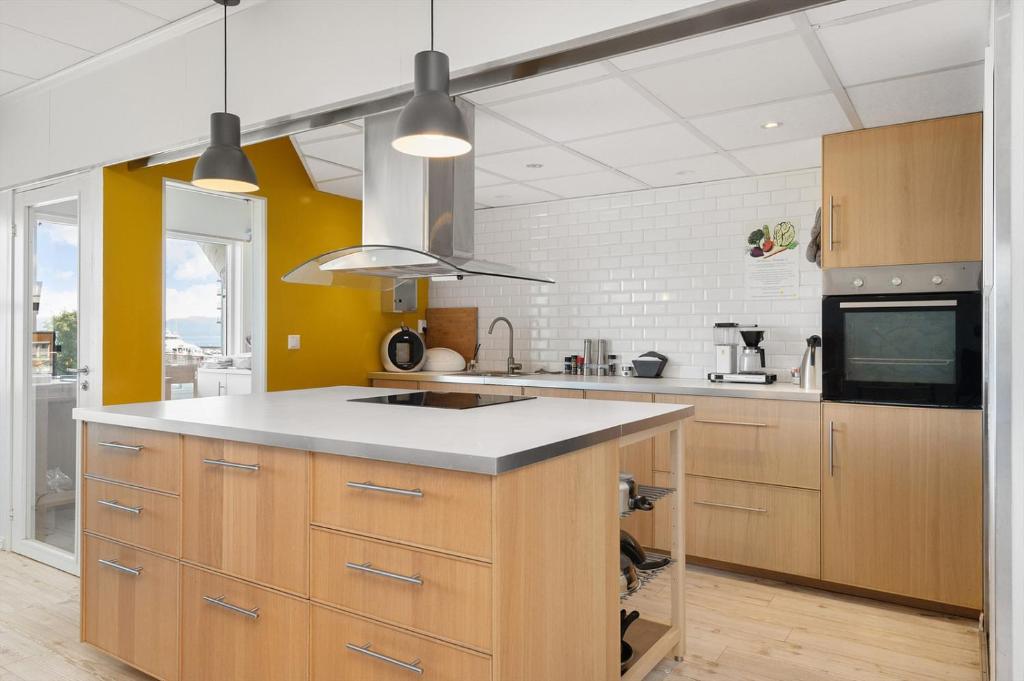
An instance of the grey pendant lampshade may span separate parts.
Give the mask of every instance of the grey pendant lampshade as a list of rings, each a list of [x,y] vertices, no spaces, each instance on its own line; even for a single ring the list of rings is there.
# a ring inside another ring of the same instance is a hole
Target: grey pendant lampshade
[[[425,157],[450,157],[464,154],[472,149],[466,124],[460,112],[449,95],[449,61],[447,55],[439,51],[429,50],[416,53],[415,61],[414,95],[403,109],[396,124],[395,137],[392,143],[393,148],[407,154]]]
[[[224,88],[224,111],[210,114],[210,144],[197,161],[193,174],[192,185],[211,190],[239,193],[258,191],[259,187],[254,168],[241,147],[240,120],[238,116],[227,112],[227,6],[237,6],[240,0],[213,0],[224,7],[223,30]]]

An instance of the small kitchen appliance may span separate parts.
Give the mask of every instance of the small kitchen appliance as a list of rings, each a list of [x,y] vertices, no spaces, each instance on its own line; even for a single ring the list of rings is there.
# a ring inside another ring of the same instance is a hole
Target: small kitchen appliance
[[[462,410],[480,407],[492,406],[536,399],[535,397],[523,396],[486,395],[472,393],[450,393],[427,391],[392,394],[365,398],[355,398],[348,401],[394,406],[424,407],[457,410]]]
[[[739,332],[745,344],[739,351],[737,366],[739,373],[750,373],[763,371],[765,367],[765,351],[760,345],[764,337],[764,329],[748,328]]]
[[[715,372],[727,374],[735,373],[737,369],[738,351],[739,347],[735,333],[740,324],[733,322],[716,322],[714,326],[715,362]]]
[[[424,338],[418,333],[411,330],[403,324],[400,328],[392,330],[384,337],[381,347],[381,361],[385,371],[392,372],[404,372],[415,371],[421,368],[426,360],[426,348]]]
[[[648,351],[633,360],[632,364],[635,372],[635,376],[642,378],[660,378],[668,360],[666,356],[653,351]]]
[[[820,385],[820,370],[821,364],[818,355],[818,349],[821,345],[822,341],[821,336],[813,335],[807,338],[807,347],[804,353],[799,371],[800,383],[801,388],[809,390],[819,389]]]

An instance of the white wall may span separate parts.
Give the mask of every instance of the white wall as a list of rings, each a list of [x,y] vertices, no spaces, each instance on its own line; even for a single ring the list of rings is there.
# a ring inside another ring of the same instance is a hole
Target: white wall
[[[212,24],[135,49],[122,50],[119,59],[76,70],[71,77],[0,98],[0,187],[7,187],[74,169],[133,158],[199,141],[208,135],[208,114],[221,108],[221,26]],[[244,127],[410,84],[414,52],[428,47],[429,3],[425,0],[272,0],[257,4],[249,2],[230,19],[230,110],[241,116]],[[464,69],[693,6],[707,0],[439,0],[436,10],[436,46],[450,55],[453,70]]]
[[[431,284],[430,301],[436,307],[478,306],[482,363],[487,369],[504,369],[508,349],[505,327],[489,336],[486,328],[495,316],[506,315],[516,327],[516,357],[530,369],[560,370],[564,356],[583,353],[583,338],[607,338],[611,352],[628,359],[652,349],[669,356],[666,376],[700,378],[713,369],[713,322],[720,321],[755,323],[768,329],[765,345],[769,366],[783,372],[799,365],[808,335],[820,333],[821,271],[802,257],[821,197],[819,169],[478,211],[476,212],[476,253],[479,258],[523,266],[556,279],[557,285],[545,285],[489,277]],[[751,231],[765,222],[774,224],[785,218],[798,227],[801,283],[797,298],[767,301],[748,298],[744,283],[744,267],[749,257],[743,245]]]

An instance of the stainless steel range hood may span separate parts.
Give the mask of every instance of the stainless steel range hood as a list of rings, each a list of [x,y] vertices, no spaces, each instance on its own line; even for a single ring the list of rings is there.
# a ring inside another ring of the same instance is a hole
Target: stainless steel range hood
[[[393,288],[399,280],[423,278],[460,279],[466,276],[488,275],[553,284],[552,279],[508,265],[479,260],[474,257],[474,152],[448,159],[428,159],[402,154],[391,147],[398,110],[365,118],[364,138],[363,244],[324,253],[300,265],[283,277],[285,282],[364,288]],[[474,129],[473,106],[464,100],[455,100],[465,118],[472,139]]]

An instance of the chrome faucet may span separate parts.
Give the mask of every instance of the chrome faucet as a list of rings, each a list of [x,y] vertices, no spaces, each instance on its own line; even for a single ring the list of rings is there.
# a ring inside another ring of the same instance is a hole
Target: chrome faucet
[[[494,327],[499,322],[503,322],[508,326],[509,336],[509,352],[507,360],[507,373],[511,375],[515,373],[523,368],[522,364],[515,361],[514,354],[514,335],[513,326],[509,319],[503,316],[499,316],[492,321],[488,330],[488,335],[493,334]]]

